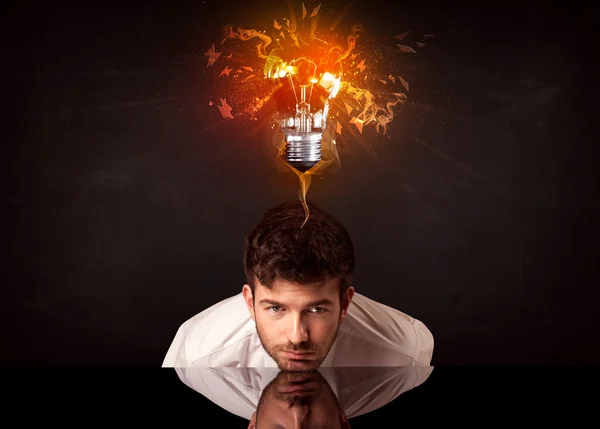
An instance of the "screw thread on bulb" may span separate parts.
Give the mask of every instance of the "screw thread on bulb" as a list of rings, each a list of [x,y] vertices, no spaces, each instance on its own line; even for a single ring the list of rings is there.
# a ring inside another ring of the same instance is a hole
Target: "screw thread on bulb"
[[[305,172],[318,163],[321,159],[321,140],[307,139],[303,139],[299,140],[288,140],[286,145],[285,154],[286,161],[293,167],[302,172]]]

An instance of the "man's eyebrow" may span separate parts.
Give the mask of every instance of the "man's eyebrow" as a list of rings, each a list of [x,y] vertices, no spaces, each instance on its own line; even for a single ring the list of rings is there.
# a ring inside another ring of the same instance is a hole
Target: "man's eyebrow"
[[[315,301],[314,301],[307,304],[306,307],[326,306],[327,305],[331,306],[333,303],[331,300],[327,299],[323,299]],[[284,305],[276,301],[268,299],[263,299],[259,301],[259,304],[266,304],[274,306],[282,306]]]
[[[330,305],[329,306],[333,305],[333,302],[328,299],[320,299],[322,300],[315,301],[308,304],[307,303],[307,307],[324,306]]]
[[[259,301],[259,304],[268,304],[274,306],[282,306],[282,304],[276,301],[268,299],[263,299]]]

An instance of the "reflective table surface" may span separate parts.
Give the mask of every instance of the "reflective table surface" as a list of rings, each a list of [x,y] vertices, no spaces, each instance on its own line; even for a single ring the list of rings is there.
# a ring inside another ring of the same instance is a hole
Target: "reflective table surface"
[[[2,374],[3,409],[24,422],[35,424],[72,423],[87,425],[92,421],[105,425],[126,422],[135,426],[162,424],[166,420],[170,426],[188,424],[198,427],[244,428],[256,422],[260,428],[367,428],[380,426],[399,427],[404,424],[477,421],[479,426],[485,421],[508,419],[533,419],[540,424],[567,417],[570,427],[595,409],[599,372],[591,367],[438,367],[322,368],[314,372],[288,373],[272,368],[256,368],[146,369],[133,367],[109,369],[5,369]]]

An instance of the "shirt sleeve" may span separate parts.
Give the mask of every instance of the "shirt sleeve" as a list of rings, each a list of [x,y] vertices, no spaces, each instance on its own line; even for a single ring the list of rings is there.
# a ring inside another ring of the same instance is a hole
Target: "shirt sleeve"
[[[186,353],[186,341],[189,331],[189,327],[188,323],[185,323],[179,327],[162,363],[162,368],[171,367],[188,367],[189,364]]]
[[[434,346],[434,340],[431,331],[420,321],[416,319],[413,319],[413,325],[416,341],[415,348],[413,365],[418,366],[430,366],[432,358]]]
[[[249,323],[251,319],[241,293],[223,300],[200,312],[183,323],[177,331],[163,361],[162,367],[191,367],[200,359],[224,348],[229,344],[233,344],[243,338],[253,326]],[[232,362],[240,358],[234,356]]]
[[[373,300],[363,295],[356,293],[352,301],[347,317],[340,330],[343,334],[345,341],[352,345],[339,344],[339,356],[345,362],[349,362],[358,366],[368,363],[378,366],[398,365],[403,366],[429,366],[432,358],[434,341],[432,334],[424,323],[399,310]],[[361,349],[361,353],[350,354],[350,346],[357,350]]]

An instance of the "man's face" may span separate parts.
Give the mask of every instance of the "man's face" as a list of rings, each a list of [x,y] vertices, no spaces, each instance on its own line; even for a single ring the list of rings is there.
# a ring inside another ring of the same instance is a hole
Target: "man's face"
[[[256,324],[259,337],[264,348],[283,371],[306,371],[318,368],[329,352],[336,338],[339,326],[343,322],[354,291],[350,287],[340,303],[339,290],[339,278],[317,283],[299,285],[282,280],[275,281],[273,287],[269,289],[257,282],[254,297],[249,285],[244,285],[243,294],[251,315]]]
[[[338,406],[337,398],[321,374],[315,370],[310,372],[281,372],[276,379],[266,387],[261,396],[256,412],[251,421],[250,427],[255,427],[268,429],[299,428],[340,429],[340,420],[346,421],[345,416]]]

